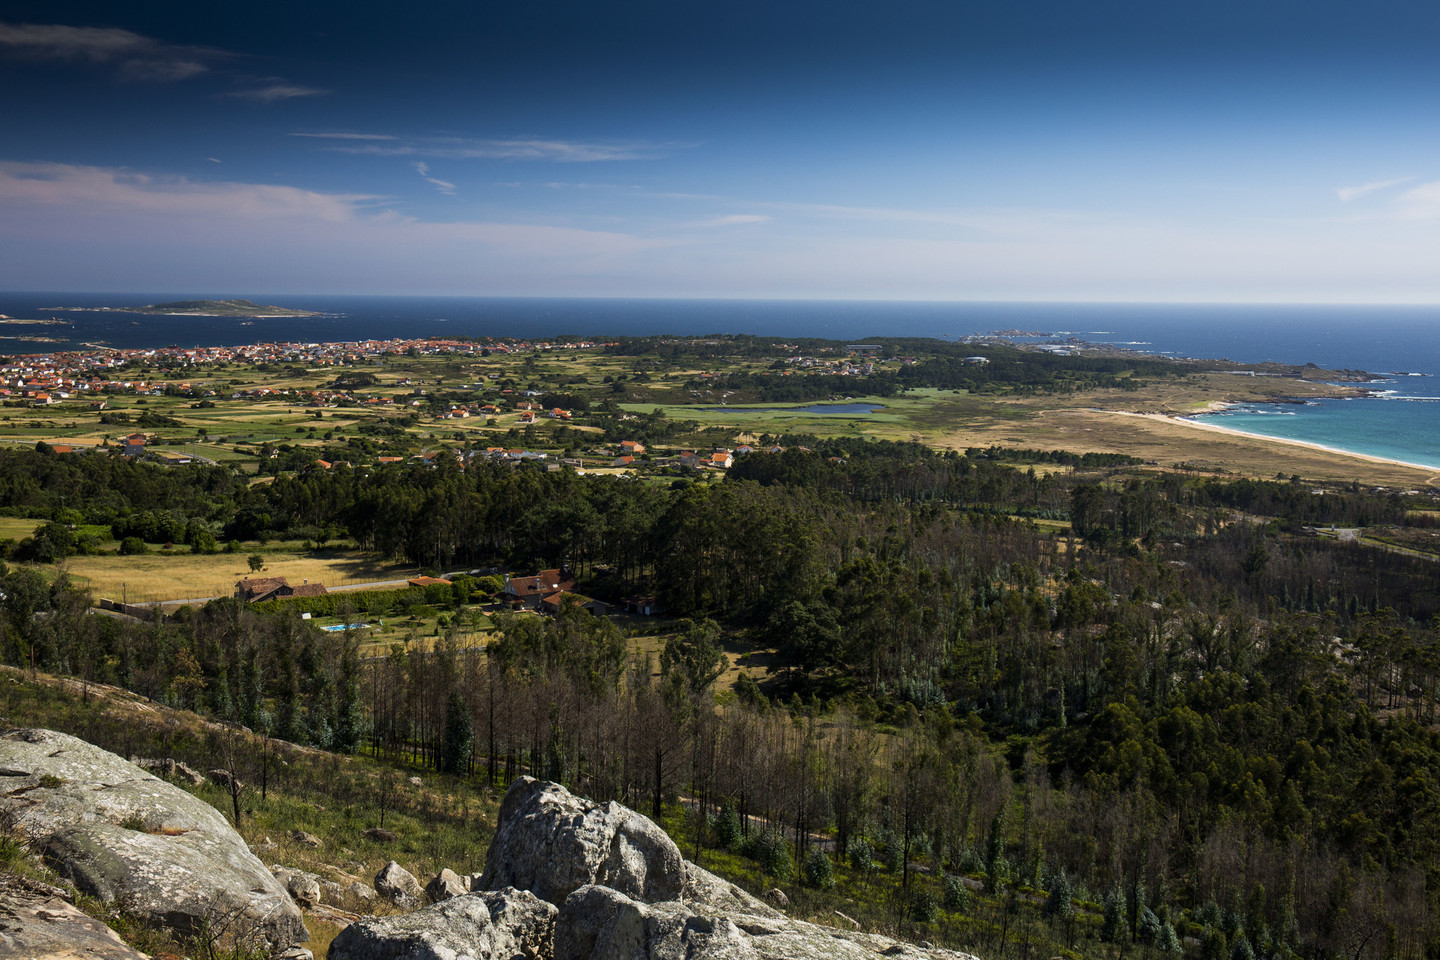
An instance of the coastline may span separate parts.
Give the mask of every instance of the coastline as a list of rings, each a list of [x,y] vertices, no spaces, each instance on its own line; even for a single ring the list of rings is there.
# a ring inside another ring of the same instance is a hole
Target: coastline
[[[1111,411],[1120,415],[1183,425],[1194,429],[1234,436],[1352,458],[1362,462],[1403,467],[1440,474],[1440,466],[1423,464],[1358,452],[1311,442],[1271,436],[1203,422],[1182,415]],[[1224,409],[1232,404],[1220,402],[1212,402],[1207,409],[1191,416]]]

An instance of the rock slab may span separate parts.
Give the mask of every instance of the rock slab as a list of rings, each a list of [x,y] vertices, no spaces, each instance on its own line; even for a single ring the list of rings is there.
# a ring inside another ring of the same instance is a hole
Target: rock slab
[[[309,938],[300,911],[285,890],[216,809],[117,756],[71,736],[47,730],[23,729],[0,735],[0,814],[56,871],[99,900],[191,935],[206,925],[225,927],[230,939],[279,951]]]
[[[327,960],[508,960],[519,957],[548,959],[557,956],[554,951],[554,925],[557,908],[526,891],[508,888],[498,891],[465,894],[403,916],[362,918],[341,931],[331,944]]]
[[[771,960],[879,960],[884,957],[914,960],[976,960],[971,956],[957,952],[908,944],[892,939],[787,919],[728,913],[679,901],[644,904],[606,887],[584,886],[569,896],[556,919],[555,960]]]
[[[17,875],[0,874],[0,956],[29,958],[33,960],[146,960],[147,956],[128,946],[108,927],[80,911],[60,896],[58,891]]]

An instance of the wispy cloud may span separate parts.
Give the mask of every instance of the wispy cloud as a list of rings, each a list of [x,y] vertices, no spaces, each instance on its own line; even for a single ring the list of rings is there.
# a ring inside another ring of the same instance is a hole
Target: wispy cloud
[[[758,214],[734,214],[720,216],[695,222],[694,226],[709,227],[722,227],[740,225],[765,223],[772,220],[771,216]]]
[[[580,141],[544,138],[520,137],[485,139],[445,138],[421,138],[378,144],[336,146],[329,148],[341,152],[385,156],[410,156],[434,158],[584,163],[655,159],[690,145],[675,143]],[[331,139],[361,139],[336,137]]]
[[[417,259],[434,254],[459,271],[472,264],[473,249],[477,244],[504,258],[533,257],[554,261],[570,258],[578,264],[666,245],[667,241],[641,238],[622,233],[543,224],[468,221],[436,223],[397,214],[387,206],[389,198],[364,194],[329,194],[281,185],[207,181],[121,169],[62,164],[0,161],[0,203],[7,211],[0,233],[17,236],[36,230],[66,244],[73,241],[170,245],[178,238],[191,238],[203,248],[230,249],[275,242],[277,228],[296,246],[298,259],[309,260],[317,248],[346,252],[358,262],[378,264],[392,261],[397,250],[407,249]]]
[[[1384,190],[1413,181],[1416,177],[1405,177],[1389,180],[1371,182],[1356,186],[1340,187],[1335,191],[1341,202],[1347,203],[1366,195]]]
[[[215,157],[207,157],[206,159],[210,162],[219,164],[224,162],[220,159]]]
[[[220,96],[267,104],[295,98],[328,95],[330,90],[291,83],[278,78],[267,78],[260,86],[242,90],[231,91]]]
[[[7,204],[48,207],[92,207],[96,210],[146,211],[173,215],[272,220],[292,217],[341,223],[353,218],[357,210],[383,199],[374,195],[328,194],[277,185],[198,181],[178,176],[148,174],[122,168],[108,168],[52,163],[0,162],[0,200]]]
[[[1396,210],[1403,219],[1420,220],[1440,219],[1440,181],[1431,181],[1417,186],[1401,194],[1396,200]]]
[[[287,135],[294,137],[339,140],[362,141],[394,141],[400,138],[391,135],[343,132],[292,132]]]
[[[415,168],[423,180],[436,186],[442,194],[449,195],[454,195],[456,188],[455,184],[447,181],[429,176],[429,165],[423,161],[418,161],[413,164]]]
[[[119,28],[81,27],[57,24],[13,24],[0,22],[0,51],[19,57],[41,60],[75,61],[113,66],[130,79],[169,82],[190,78],[209,71],[211,62],[232,56],[224,51],[204,47],[175,45]]]

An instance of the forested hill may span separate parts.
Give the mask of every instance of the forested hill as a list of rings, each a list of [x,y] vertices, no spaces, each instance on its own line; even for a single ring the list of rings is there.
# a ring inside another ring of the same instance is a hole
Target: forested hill
[[[647,592],[675,616],[655,677],[613,621],[576,612],[506,621],[489,657],[463,646],[471,586],[426,602],[458,605],[433,656],[400,647],[389,657],[362,662],[344,633],[323,634],[299,619],[297,606],[263,611],[222,600],[169,623],[132,624],[89,616],[63,581],[17,566],[1,580],[5,659],[119,682],[148,695],[336,749],[364,749],[454,767],[457,721],[474,726],[474,774],[499,781],[528,768],[652,810],[677,793],[785,828],[800,863],[818,834],[834,837],[837,864],[858,864],[870,894],[921,914],[947,898],[946,876],[978,878],[982,890],[945,908],[978,919],[953,934],[959,944],[1002,946],[1025,897],[1087,900],[1105,927],[1051,925],[1052,949],[1112,956],[1122,943],[1214,960],[1299,956],[1371,959],[1432,956],[1440,942],[1440,738],[1435,731],[1440,662],[1435,556],[1318,536],[1313,525],[1386,525],[1396,536],[1426,529],[1428,501],[1361,489],[1140,472],[1131,465],[1088,466],[1055,454],[1041,470],[902,444],[855,443],[743,457],[723,481],[654,483],[470,462],[360,472],[338,468],[249,486],[219,467],[173,470],[31,451],[0,453],[0,507],[50,521],[12,554],[40,558],[93,547],[71,525],[107,524],[207,550],[260,537],[339,537],[437,569],[497,565],[523,571],[569,563],[587,595],[612,600]],[[779,663],[768,683],[715,691],[722,642],[735,651],[772,651]]]

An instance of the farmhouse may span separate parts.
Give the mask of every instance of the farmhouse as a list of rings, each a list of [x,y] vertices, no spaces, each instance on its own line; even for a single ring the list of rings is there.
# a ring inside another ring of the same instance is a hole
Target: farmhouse
[[[322,596],[328,593],[323,584],[305,581],[300,585],[292,587],[284,577],[267,577],[265,578],[244,578],[236,583],[235,597],[250,603],[255,603],[267,600],[295,597]]]
[[[575,579],[567,568],[542,570],[534,576],[524,577],[507,577],[504,589],[504,595],[509,601],[534,607],[538,607],[542,599],[557,592],[573,591],[576,585]]]

